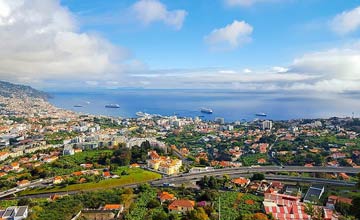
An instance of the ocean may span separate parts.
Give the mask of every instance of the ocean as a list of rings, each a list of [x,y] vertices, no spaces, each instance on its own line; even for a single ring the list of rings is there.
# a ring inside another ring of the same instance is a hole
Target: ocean
[[[49,93],[53,96],[49,101],[53,104],[58,107],[83,113],[121,117],[136,117],[136,112],[140,111],[152,114],[158,114],[166,116],[177,115],[177,116],[190,117],[200,116],[207,120],[213,120],[217,117],[223,117],[228,122],[243,120],[249,121],[259,117],[254,114],[263,112],[267,114],[267,118],[273,120],[283,120],[305,118],[321,118],[353,116],[357,117],[360,112],[360,98],[358,94],[349,94],[322,96],[315,96],[311,94],[302,94],[266,93],[242,92],[230,90],[173,90],[169,89],[165,90],[157,89],[121,89],[92,92],[53,92]],[[213,109],[213,114],[204,114],[199,111],[203,107]],[[119,104],[121,108],[104,108],[108,104]],[[74,107],[74,105],[80,105],[83,107]]]

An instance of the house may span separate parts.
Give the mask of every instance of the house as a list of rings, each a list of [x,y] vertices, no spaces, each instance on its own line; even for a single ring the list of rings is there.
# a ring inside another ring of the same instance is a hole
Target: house
[[[318,185],[312,185],[308,190],[305,196],[303,201],[307,203],[317,203],[317,202],[321,197],[324,192],[325,189],[324,186]]]
[[[122,213],[124,209],[124,206],[121,204],[106,204],[102,209],[104,210],[108,210],[119,211],[119,213]]]
[[[0,161],[6,160],[6,159],[10,156],[8,152],[0,152]]]
[[[82,171],[75,171],[77,172],[73,172],[72,175],[73,176],[80,176],[84,174]]]
[[[257,163],[260,164],[265,164],[266,162],[267,161],[263,158],[261,158],[257,160]]]
[[[269,148],[269,144],[267,143],[263,143],[259,144],[259,149],[260,153],[266,153],[267,151],[268,146]]]
[[[263,204],[265,209],[266,214],[271,214],[273,215],[275,219],[282,220],[290,220],[294,219],[299,220],[310,220],[311,218],[312,217],[305,213],[305,207],[299,202],[299,198],[282,194],[272,193],[265,193],[265,196]]]
[[[59,176],[55,176],[57,177],[54,177],[53,182],[53,184],[59,184],[63,182],[64,181],[63,177]]]
[[[130,168],[139,168],[141,166],[139,164],[135,163],[134,163],[130,165]]]
[[[184,213],[193,210],[195,205],[195,201],[183,199],[179,200],[174,200],[168,207],[169,212],[176,213]]]
[[[231,182],[238,186],[245,187],[250,183],[250,180],[246,178],[240,177],[239,178],[233,179],[232,178]]]
[[[17,186],[21,187],[24,186],[25,186],[31,183],[30,182],[29,180],[20,180],[22,181],[17,181]]]
[[[348,180],[351,178],[345,173],[339,173],[339,177],[343,180]]]
[[[274,192],[278,192],[282,190],[283,190],[284,186],[281,182],[277,181],[272,181],[270,185],[269,189]]]
[[[167,192],[160,192],[157,197],[160,201],[162,203],[166,201],[172,201],[176,199],[176,197],[174,195]]]
[[[151,159],[147,160],[147,166],[151,169],[157,170],[168,175],[176,174],[180,172],[180,168],[182,165],[182,160],[176,159],[171,159],[170,157],[160,156],[155,152],[157,151],[149,151],[148,154],[150,158]]]
[[[352,205],[352,199],[338,196],[332,195],[330,196],[329,196],[327,201],[326,206],[328,209],[334,210],[335,208],[335,204],[338,203],[338,202],[347,204]]]
[[[106,178],[110,178],[111,177],[111,173],[109,171],[105,171],[104,173],[103,171],[103,177]]]
[[[19,220],[26,219],[28,216],[28,206],[12,206],[7,208],[1,217],[1,219],[8,220]]]
[[[87,169],[91,169],[93,166],[93,164],[89,163],[85,163],[87,164],[80,164],[81,167]]]
[[[62,198],[62,195],[54,194],[50,196],[49,199],[50,201],[54,201],[58,199]]]
[[[347,157],[346,156],[346,154],[345,153],[341,153],[337,152],[339,153],[334,153],[330,156],[334,159],[338,159]]]
[[[42,160],[46,163],[50,163],[58,159],[58,156],[49,156],[51,157],[47,157]]]
[[[10,164],[12,170],[18,170],[20,167],[18,162],[14,162]]]

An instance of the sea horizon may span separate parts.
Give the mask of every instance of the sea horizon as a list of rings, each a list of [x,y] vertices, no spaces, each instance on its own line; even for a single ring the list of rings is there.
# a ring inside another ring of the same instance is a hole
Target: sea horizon
[[[136,117],[136,112],[143,112],[151,114],[159,114],[165,116],[194,117],[199,116],[205,120],[213,120],[217,117],[223,117],[227,122],[242,121],[250,121],[258,118],[261,119],[278,120],[327,118],[334,117],[350,117],[357,116],[356,109],[359,109],[360,104],[356,102],[356,94],[343,94],[341,100],[337,97],[327,96],[316,96],[310,97],[292,93],[287,94],[275,92],[251,92],[232,90],[192,89],[151,89],[128,88],[124,89],[101,90],[91,91],[80,91],[70,92],[66,91],[54,92],[48,92],[52,97],[48,101],[57,107],[81,113],[116,117],[131,118]],[[213,110],[213,114],[205,114],[200,111],[201,108],[209,108]],[[109,104],[118,104],[121,108],[105,108]],[[258,113],[265,113],[267,117],[259,117],[255,115]],[[83,107],[74,107],[78,105]]]

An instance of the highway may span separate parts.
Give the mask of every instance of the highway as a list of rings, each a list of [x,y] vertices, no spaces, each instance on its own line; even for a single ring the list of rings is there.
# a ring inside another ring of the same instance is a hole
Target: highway
[[[356,185],[356,183],[354,182],[349,182],[341,180],[336,180],[319,178],[299,177],[294,176],[276,175],[266,175],[265,178],[267,180],[279,181],[286,182],[313,183],[327,185],[345,186],[352,187]],[[193,177],[191,178],[181,178],[169,180],[170,179],[163,179],[151,182],[152,186],[163,186],[164,183],[171,184],[180,184],[188,182],[194,182],[199,180],[203,177]],[[234,174],[229,176],[232,178],[245,177],[249,176],[248,175],[242,174]]]
[[[198,180],[205,176],[216,176],[220,177],[224,175],[228,175],[232,177],[255,173],[274,173],[285,172],[308,173],[340,173],[355,174],[360,173],[360,168],[344,167],[313,167],[291,166],[265,166],[261,167],[244,167],[234,168],[216,169],[212,171],[203,172],[197,173],[188,173],[167,177],[162,178],[162,179],[150,182],[151,184],[156,185],[162,185],[165,183],[175,183],[175,184]],[[347,186],[353,186],[354,183],[344,181],[336,180],[332,180],[313,178],[296,177],[283,175],[268,175],[265,177],[271,180],[276,180],[298,182],[309,182],[340,185]],[[0,199],[17,193],[26,189],[41,186],[46,186],[52,183],[52,178],[47,179],[42,179],[34,181],[27,185],[22,187],[17,187],[1,192],[0,193]],[[121,186],[124,187],[133,187],[137,184],[133,184],[128,186]]]
[[[212,171],[196,173],[188,173],[175,176],[167,177],[158,180],[155,184],[171,183],[184,182],[189,181],[198,180],[205,176],[217,176],[230,175],[228,176],[256,173],[271,173],[286,172],[309,173],[341,173],[356,174],[360,172],[360,168],[344,167],[311,167],[289,166],[284,167],[276,166],[266,166],[262,167],[241,167],[237,168],[217,169]]]

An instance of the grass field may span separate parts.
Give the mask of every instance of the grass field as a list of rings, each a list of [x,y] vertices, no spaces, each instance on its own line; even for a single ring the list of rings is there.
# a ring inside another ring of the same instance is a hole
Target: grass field
[[[119,170],[126,170],[129,175],[120,176],[120,178],[112,179],[108,179],[102,180],[98,182],[94,182],[78,184],[70,185],[64,187],[62,186],[56,186],[38,189],[25,190],[25,191],[19,193],[19,195],[26,195],[37,194],[57,192],[76,191],[80,190],[83,191],[102,189],[107,189],[116,187],[120,187],[124,185],[142,183],[161,178],[161,175],[153,172],[148,171],[138,168],[125,168],[123,167]]]

